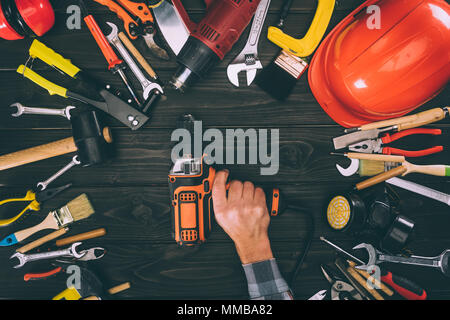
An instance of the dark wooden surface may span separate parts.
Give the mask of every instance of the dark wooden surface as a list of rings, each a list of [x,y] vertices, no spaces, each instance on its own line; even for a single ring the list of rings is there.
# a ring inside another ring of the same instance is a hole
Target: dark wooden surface
[[[300,80],[288,101],[281,103],[273,100],[255,86],[234,88],[226,77],[226,66],[241,49],[245,41],[244,36],[233,50],[212,73],[207,81],[199,83],[184,95],[167,90],[168,99],[157,106],[152,121],[138,132],[133,132],[106,116],[104,121],[113,128],[116,156],[109,164],[95,168],[76,168],[61,178],[58,183],[74,182],[73,188],[45,204],[43,210],[30,216],[20,224],[0,229],[1,238],[18,229],[37,224],[50,209],[61,206],[82,192],[89,194],[96,209],[94,216],[73,226],[70,235],[100,227],[107,227],[108,235],[88,243],[102,245],[109,251],[104,258],[90,265],[101,274],[106,287],[130,280],[133,287],[118,297],[129,299],[245,299],[247,295],[245,278],[232,242],[217,225],[207,244],[194,248],[179,248],[171,238],[169,220],[169,196],[166,178],[170,167],[170,136],[178,116],[187,112],[194,114],[206,127],[225,128],[280,128],[280,172],[274,176],[259,176],[259,166],[230,166],[234,178],[250,180],[264,186],[279,186],[290,201],[298,202],[305,212],[313,214],[316,220],[315,237],[310,251],[293,288],[298,299],[305,299],[328,285],[321,275],[319,264],[334,261],[334,252],[317,239],[322,234],[346,247],[351,247],[358,240],[329,230],[324,222],[323,204],[330,194],[347,190],[358,178],[343,178],[334,168],[336,161],[347,162],[327,155],[332,149],[331,138],[341,133],[341,129],[322,110],[313,97],[305,76]],[[70,136],[70,124],[63,119],[41,116],[24,116],[17,119],[10,116],[9,104],[19,101],[25,105],[63,107],[69,103],[62,98],[51,96],[16,73],[15,68],[26,60],[30,40],[10,42],[2,40],[0,44],[0,154],[6,153]],[[84,24],[81,30],[66,30],[66,7],[75,1],[53,1],[56,12],[56,25],[41,41],[99,79],[120,87],[120,80],[105,70],[105,61]],[[433,256],[450,247],[450,214],[447,206],[405,191],[397,190],[401,197],[403,213],[416,222],[417,233],[409,248],[418,255]],[[15,271],[8,260],[15,248],[9,247],[0,249],[0,298],[29,299],[48,299],[65,288],[64,277],[56,277],[43,281],[25,283],[22,278],[25,271],[45,271],[49,265],[36,264]],[[274,252],[284,276],[289,277],[305,243],[307,219],[302,212],[287,211],[283,216],[271,223],[270,234]],[[1,193],[22,192],[53,173],[71,159],[67,155],[0,172]],[[395,265],[394,270],[414,280],[428,290],[431,299],[450,298],[450,280],[436,271]],[[305,33],[313,17],[316,0],[297,0],[294,5],[285,30],[299,37]],[[449,121],[443,121],[433,126],[444,129],[443,137],[404,139],[403,147],[418,148],[435,144],[448,145]],[[141,41],[135,42],[164,81],[169,80],[176,67],[175,61],[163,62],[151,57]],[[410,179],[450,194],[450,179],[411,175]],[[360,4],[361,0],[339,0],[329,30]],[[99,5],[86,1],[98,20],[119,22],[115,16]],[[259,50],[264,65],[270,61],[278,49],[263,38]],[[414,161],[420,164],[448,163],[450,151]],[[186,6],[195,19],[204,13],[202,0],[185,0]],[[448,101],[448,89],[421,109],[445,105]],[[275,22],[282,0],[273,0],[266,24]],[[35,69],[45,76],[53,77],[56,71],[36,62]]]

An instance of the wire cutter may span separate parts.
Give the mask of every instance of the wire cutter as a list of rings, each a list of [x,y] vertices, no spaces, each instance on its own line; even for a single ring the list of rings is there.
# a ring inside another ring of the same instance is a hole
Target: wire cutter
[[[410,151],[398,149],[390,147],[382,147],[386,144],[398,140],[406,136],[418,134],[441,135],[442,131],[439,129],[434,129],[416,128],[402,131],[391,135],[389,134],[384,135],[382,138],[366,140],[349,146],[349,150],[354,152],[371,153],[380,153],[388,155],[401,155],[407,157],[419,157],[436,153],[443,151],[443,147],[439,146],[417,151]]]
[[[28,190],[25,196],[21,198],[11,198],[0,201],[0,206],[8,203],[15,202],[30,202],[20,213],[13,217],[8,219],[4,219],[0,220],[0,226],[7,226],[16,221],[28,211],[39,211],[43,202],[50,199],[54,197],[58,194],[69,188],[73,184],[68,184],[63,186],[55,188],[49,189],[43,190],[45,191],[36,192],[32,190]]]
[[[331,300],[362,300],[362,297],[356,290],[353,286],[346,282],[341,280],[328,266],[321,265],[321,269],[323,274],[328,281],[331,285]]]
[[[140,3],[134,2],[127,0],[93,0],[98,3],[107,7],[112,11],[116,13],[119,18],[123,21],[125,30],[130,38],[134,40],[139,36],[143,37],[146,44],[153,54],[164,60],[169,60],[169,57],[166,51],[157,45],[154,39],[156,32],[153,15],[151,13],[147,4],[143,1]],[[136,19],[132,18],[132,14]],[[131,15],[127,13],[131,13]]]

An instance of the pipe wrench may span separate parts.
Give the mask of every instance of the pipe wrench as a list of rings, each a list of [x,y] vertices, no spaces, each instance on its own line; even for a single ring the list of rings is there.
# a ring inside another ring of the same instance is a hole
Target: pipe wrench
[[[108,41],[115,47],[126,62],[133,73],[140,83],[143,89],[143,97],[146,101],[153,101],[152,97],[161,95],[165,93],[162,88],[158,83],[150,81],[146,78],[144,74],[136,63],[131,56],[121,41],[118,35],[118,29],[116,25],[110,22],[106,23],[113,29],[107,37]],[[147,103],[146,102],[143,111],[146,112],[150,105]]]
[[[241,71],[246,71],[247,81],[247,86],[250,86],[256,76],[257,70],[263,68],[261,62],[258,57],[258,43],[271,0],[261,0],[255,13],[255,14],[247,42],[244,48],[227,68],[227,74],[230,82],[237,87],[239,87],[239,80],[238,76]]]

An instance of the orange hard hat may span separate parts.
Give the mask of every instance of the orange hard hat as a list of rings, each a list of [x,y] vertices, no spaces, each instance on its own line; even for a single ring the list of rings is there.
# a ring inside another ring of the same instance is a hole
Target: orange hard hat
[[[450,78],[450,5],[443,0],[369,0],[364,3],[337,25],[319,46],[311,62],[309,72],[309,81],[312,92],[319,103],[332,119],[344,127],[355,127],[372,122],[402,116],[417,108],[438,94],[446,85]]]

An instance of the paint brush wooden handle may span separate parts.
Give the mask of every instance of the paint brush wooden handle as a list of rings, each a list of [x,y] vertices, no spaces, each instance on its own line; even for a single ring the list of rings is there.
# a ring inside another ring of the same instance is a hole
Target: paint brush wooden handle
[[[368,130],[387,127],[394,126],[398,126],[398,131],[419,127],[425,125],[439,121],[445,118],[446,114],[446,108],[435,108],[422,112],[416,114],[394,119],[386,120],[372,123],[361,126],[359,130]]]
[[[377,184],[385,181],[391,178],[396,177],[402,175],[407,172],[407,168],[403,165],[398,167],[368,179],[364,181],[357,184],[356,185],[356,189],[358,190],[362,190]]]
[[[94,230],[80,234],[65,238],[56,241],[56,246],[61,247],[59,246],[63,246],[77,242],[94,238],[100,237],[106,234],[106,232],[105,228],[100,228],[95,230]]]
[[[1,241],[7,241],[10,245],[18,243],[26,239],[35,233],[46,229],[52,229],[56,230],[59,229],[59,228],[54,217],[52,213],[50,212],[47,216],[42,222],[37,225],[34,226],[14,233],[9,236],[3,240]]]
[[[16,251],[21,253],[25,253],[46,243],[59,237],[64,234],[68,231],[68,228],[62,228],[58,230],[51,233],[24,246],[16,250]]]
[[[136,48],[128,38],[122,31],[118,35],[120,39],[127,48],[133,55],[143,68],[153,79],[157,79],[157,76],[155,72],[151,66],[149,65],[145,59]]]

